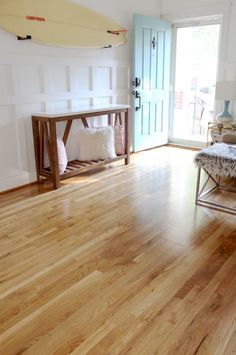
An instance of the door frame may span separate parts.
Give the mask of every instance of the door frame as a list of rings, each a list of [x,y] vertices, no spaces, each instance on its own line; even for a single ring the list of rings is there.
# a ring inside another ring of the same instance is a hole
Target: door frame
[[[218,53],[216,80],[220,80],[219,78],[221,62],[221,54],[220,56],[222,45],[222,26],[223,14],[219,14],[211,17],[209,16],[198,18],[185,19],[172,22],[172,48],[171,61],[170,84],[170,92],[169,125],[169,131],[168,140],[169,144],[201,148],[205,147],[206,143],[202,142],[183,139],[173,137],[174,115],[174,107],[175,85],[176,66],[177,44],[177,32],[178,28],[196,27],[199,26],[219,24],[220,26]]]
[[[176,15],[166,15],[165,18],[172,20],[172,42],[170,82],[170,88],[169,131],[168,141],[170,145],[171,144],[201,148],[206,146],[206,143],[202,142],[189,140],[185,140],[173,137],[174,113],[174,101],[175,85],[176,63],[177,37],[177,29],[180,28],[209,25],[220,24],[220,29],[218,51],[218,60],[217,67],[216,80],[223,80],[225,74],[224,71],[225,53],[227,45],[227,37],[228,27],[230,12],[230,5],[218,9],[217,14],[211,15],[199,16],[197,17],[189,13],[184,17]],[[219,103],[215,103],[215,107],[214,112],[218,112],[220,110]],[[198,12],[204,12],[201,8]]]

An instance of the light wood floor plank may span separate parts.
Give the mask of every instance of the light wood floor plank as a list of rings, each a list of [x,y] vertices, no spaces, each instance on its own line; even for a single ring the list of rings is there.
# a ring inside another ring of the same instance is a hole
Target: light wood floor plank
[[[133,155],[130,166],[125,167],[119,162],[96,172],[66,180],[60,190],[52,191],[49,184],[29,186],[20,190],[0,195],[0,355],[24,354],[37,355],[59,354],[122,355],[126,354],[139,355],[227,355],[235,353],[236,295],[236,216],[226,214],[202,207],[196,207],[194,203],[196,172],[193,162],[194,152],[170,147],[165,147]],[[233,203],[236,196],[223,193],[217,197]]]

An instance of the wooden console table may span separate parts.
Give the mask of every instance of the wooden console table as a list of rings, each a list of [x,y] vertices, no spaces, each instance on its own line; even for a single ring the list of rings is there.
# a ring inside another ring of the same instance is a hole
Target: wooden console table
[[[125,159],[125,165],[129,164],[130,156],[129,129],[128,113],[129,105],[108,105],[106,106],[91,106],[78,110],[62,110],[34,113],[32,116],[32,120],[34,144],[37,178],[38,182],[40,182],[41,177],[48,179],[53,182],[53,185],[56,190],[60,185],[60,180],[85,172],[121,159]],[[63,138],[62,138],[65,145],[66,145],[73,120],[78,119],[82,121],[84,127],[89,128],[87,118],[101,116],[105,115],[108,115],[108,124],[112,125],[115,123],[124,124],[125,128],[125,147],[123,155],[119,155],[113,159],[90,161],[83,161],[75,160],[68,162],[66,170],[63,174],[59,174],[57,144],[57,123],[64,121],[66,122]],[[49,167],[45,167],[44,160],[44,147],[48,148],[47,149],[49,160]]]

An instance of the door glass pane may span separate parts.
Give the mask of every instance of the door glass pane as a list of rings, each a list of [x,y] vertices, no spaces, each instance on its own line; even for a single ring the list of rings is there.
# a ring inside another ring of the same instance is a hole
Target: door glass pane
[[[207,136],[207,123],[213,120],[215,89],[217,66],[218,48],[220,24],[188,27],[177,29],[177,45],[176,64],[175,87],[174,113],[173,132],[173,138],[178,139],[192,141],[206,142]]]

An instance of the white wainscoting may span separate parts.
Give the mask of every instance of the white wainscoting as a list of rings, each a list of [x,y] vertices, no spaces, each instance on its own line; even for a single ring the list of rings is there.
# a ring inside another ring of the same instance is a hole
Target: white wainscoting
[[[34,154],[31,121],[31,116],[33,112],[43,111],[47,109],[81,107],[90,104],[122,103],[128,104],[130,100],[130,61],[110,60],[91,58],[66,58],[25,56],[1,55],[0,62],[0,162],[0,191],[2,191],[34,181],[36,177],[35,171]],[[76,129],[79,123],[74,121],[72,133],[68,142],[67,151],[69,159],[76,158],[77,150],[77,140]],[[99,124],[96,118],[93,123],[95,125]],[[59,135],[62,131],[61,127],[59,127]]]

